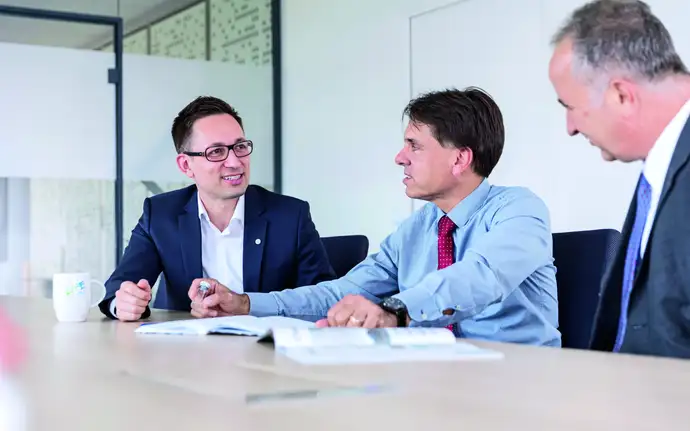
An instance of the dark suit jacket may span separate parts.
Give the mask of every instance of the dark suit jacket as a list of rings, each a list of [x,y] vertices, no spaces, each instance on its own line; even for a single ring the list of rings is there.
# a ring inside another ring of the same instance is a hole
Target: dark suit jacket
[[[627,328],[621,352],[662,356],[690,358],[690,167],[688,163],[690,155],[690,121],[688,121],[678,141],[668,169],[646,250],[639,263],[630,299]],[[625,255],[635,217],[636,198],[633,198],[622,232],[621,242],[611,265],[603,279],[603,288],[592,334],[591,348],[596,350],[611,351],[615,342],[621,308],[621,298]]]
[[[198,208],[196,185],[145,199],[143,213],[133,232],[120,264],[105,284],[107,292],[99,307],[106,316],[113,318],[108,307],[123,280],[135,282],[146,278],[152,287],[162,271],[163,276],[154,303],[154,308],[190,311],[189,287],[194,279],[202,277],[201,230]],[[257,186],[249,186],[245,195],[245,214],[243,258],[243,283],[245,292],[268,292],[315,284],[321,281],[334,279],[335,275],[311,218],[308,203],[294,198],[273,193]],[[146,318],[151,313],[148,309],[142,317]]]

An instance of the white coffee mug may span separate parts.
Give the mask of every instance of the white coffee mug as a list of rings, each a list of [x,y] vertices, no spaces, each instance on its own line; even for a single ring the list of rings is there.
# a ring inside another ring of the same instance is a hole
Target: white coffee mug
[[[105,296],[106,292],[105,286],[100,282],[95,280],[91,280],[89,273],[62,273],[53,275],[53,285],[52,289],[53,305],[58,322],[82,322],[86,320],[91,308],[96,306]],[[92,286],[96,285],[102,293],[95,292]]]

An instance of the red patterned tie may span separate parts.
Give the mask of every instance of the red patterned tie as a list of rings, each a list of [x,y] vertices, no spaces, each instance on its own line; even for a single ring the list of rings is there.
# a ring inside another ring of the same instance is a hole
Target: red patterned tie
[[[439,221],[438,228],[438,270],[448,267],[454,263],[454,243],[452,234],[456,227],[454,223],[451,219],[444,215]],[[447,326],[448,329],[453,330],[453,324]]]

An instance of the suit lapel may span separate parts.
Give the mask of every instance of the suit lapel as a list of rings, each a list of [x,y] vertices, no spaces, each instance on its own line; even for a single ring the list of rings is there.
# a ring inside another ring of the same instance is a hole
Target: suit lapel
[[[185,272],[190,281],[203,276],[201,249],[201,229],[198,211],[197,192],[195,192],[186,205],[183,212],[178,217],[178,234],[180,238],[182,260]]]
[[[673,186],[678,173],[688,161],[690,154],[690,119],[689,117],[679,138],[668,168],[656,213],[659,213],[663,206],[669,193]]]
[[[618,282],[619,278],[622,282],[621,274],[622,275],[624,268],[625,257],[633,226],[636,212],[637,201],[635,194],[632,200],[622,229],[620,242],[610,263],[605,270],[602,280],[603,289],[609,288],[618,289],[622,288],[622,284]],[[613,282],[614,286],[610,286],[611,282]]]
[[[245,222],[243,252],[243,283],[245,292],[255,292],[259,291],[261,284],[261,272],[263,255],[266,239],[267,221],[263,215],[265,208],[262,197],[256,188],[250,186],[245,195]]]
[[[690,154],[690,119],[688,119],[678,140],[672,157],[668,167],[666,175],[655,214],[649,234],[647,244],[650,244],[654,233],[656,223],[670,192],[674,185],[678,173],[688,161]],[[633,285],[635,286],[642,271],[648,259],[647,258],[651,247],[647,246],[637,268]]]
[[[622,229],[620,242],[615,252],[611,262],[605,270],[602,279],[602,300],[606,301],[613,293],[617,294],[613,296],[618,298],[617,302],[620,302],[620,295],[622,287],[622,277],[624,269],[625,257],[635,217],[636,206],[637,204],[635,194],[631,203]]]
[[[592,331],[591,348],[598,350],[611,350],[614,344],[620,316],[620,308],[622,291],[625,256],[634,221],[637,202],[634,193],[621,233],[620,242],[609,265],[605,269],[601,284],[601,291],[598,308],[594,318],[594,326]]]

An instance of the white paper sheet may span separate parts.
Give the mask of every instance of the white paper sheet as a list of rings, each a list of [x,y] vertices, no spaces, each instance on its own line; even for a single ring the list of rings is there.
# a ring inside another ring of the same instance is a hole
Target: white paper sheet
[[[299,363],[311,365],[334,365],[387,363],[427,361],[493,360],[504,358],[503,353],[496,351],[479,348],[471,344],[460,341],[450,345],[420,345],[394,346],[376,345],[364,347],[358,346],[296,347],[280,349],[281,354]]]
[[[315,323],[296,319],[278,316],[257,318],[253,316],[228,316],[215,318],[193,319],[146,324],[142,324],[135,332],[145,334],[190,335],[222,334],[229,335],[262,336],[274,328],[313,328]]]

